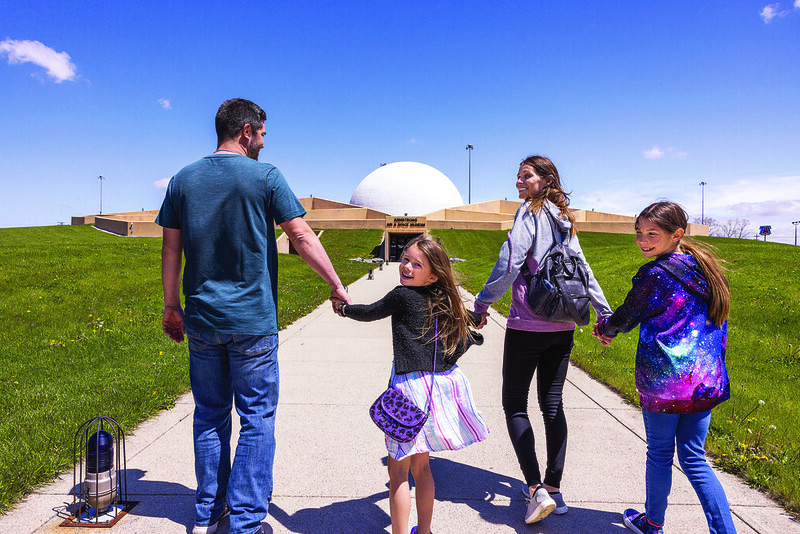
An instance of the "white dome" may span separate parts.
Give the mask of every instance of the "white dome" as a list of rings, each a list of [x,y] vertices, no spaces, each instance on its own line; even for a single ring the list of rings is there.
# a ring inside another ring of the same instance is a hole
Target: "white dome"
[[[358,186],[351,197],[350,204],[367,207],[396,216],[422,216],[441,209],[464,205],[463,199],[455,186],[447,176],[433,167],[418,162],[395,162],[380,167],[368,175]]]

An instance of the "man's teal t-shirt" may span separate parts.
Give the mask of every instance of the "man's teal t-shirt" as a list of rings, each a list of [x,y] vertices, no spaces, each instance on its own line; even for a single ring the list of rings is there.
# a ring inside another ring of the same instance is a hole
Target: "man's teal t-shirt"
[[[156,223],[165,228],[180,229],[182,237],[185,260],[183,276],[183,291],[185,298],[185,327],[195,332],[249,335],[267,335],[277,333],[277,251],[274,226],[306,213],[277,167],[238,155],[211,155],[185,167],[171,179]]]

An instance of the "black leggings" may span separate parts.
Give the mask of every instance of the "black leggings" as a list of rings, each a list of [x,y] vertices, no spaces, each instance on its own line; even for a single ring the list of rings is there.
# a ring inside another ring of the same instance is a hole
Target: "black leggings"
[[[537,377],[538,399],[544,422],[547,456],[547,466],[543,483],[559,489],[564,467],[567,438],[567,425],[562,402],[562,394],[569,364],[570,353],[573,346],[574,331],[548,332],[534,332],[506,329],[503,362],[502,402],[509,435],[526,482],[530,487],[542,483],[540,470],[535,451],[535,441],[528,414],[528,397],[534,373],[538,368]]]

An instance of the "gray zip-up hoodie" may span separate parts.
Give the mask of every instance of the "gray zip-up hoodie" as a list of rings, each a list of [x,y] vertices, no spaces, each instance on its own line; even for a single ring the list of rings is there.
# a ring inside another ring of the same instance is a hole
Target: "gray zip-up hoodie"
[[[540,263],[553,246],[553,237],[547,213],[534,213],[528,210],[530,202],[525,201],[516,212],[514,224],[500,250],[499,257],[483,289],[477,296],[474,310],[479,313],[485,312],[489,306],[500,299],[511,286],[512,295],[507,327],[517,330],[543,332],[572,330],[576,327],[574,323],[557,323],[535,314],[527,304],[527,285],[521,273],[523,263],[527,261],[531,274],[538,272]],[[589,278],[589,294],[592,305],[598,316],[612,315],[610,307],[583,254],[577,235],[568,239],[567,246],[578,254],[583,263]],[[545,201],[542,210],[547,210],[556,219],[560,231],[568,234],[572,224],[565,218],[560,218],[560,211],[551,201]]]

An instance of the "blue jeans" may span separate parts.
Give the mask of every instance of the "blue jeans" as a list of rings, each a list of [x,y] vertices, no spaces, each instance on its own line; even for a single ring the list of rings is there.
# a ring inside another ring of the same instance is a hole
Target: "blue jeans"
[[[663,525],[672,481],[672,464],[676,443],[679,463],[692,485],[700,501],[708,522],[710,534],[727,534],[736,532],[725,492],[705,458],[704,445],[710,422],[711,411],[691,414],[664,414],[642,410],[647,439],[646,488],[646,499],[645,510],[648,518],[655,523]]]
[[[187,331],[190,359],[190,379],[195,405],[193,424],[195,465],[197,483],[195,521],[198,526],[216,522],[224,510],[226,500],[230,510],[230,534],[249,534],[259,530],[272,495],[272,468],[275,448],[274,421],[278,399],[279,381],[277,355],[278,335],[246,336],[196,333]],[[240,418],[241,427],[234,460],[231,466],[231,420],[232,402]]]

